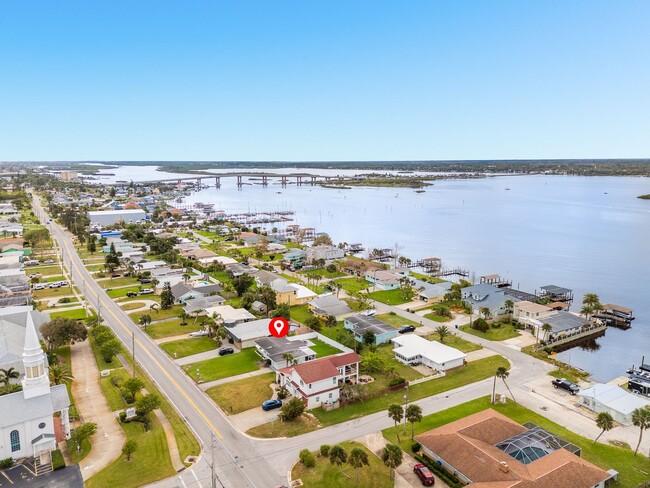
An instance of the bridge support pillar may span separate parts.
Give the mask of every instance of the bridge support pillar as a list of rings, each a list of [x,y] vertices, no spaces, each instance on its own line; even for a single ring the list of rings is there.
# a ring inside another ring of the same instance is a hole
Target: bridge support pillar
[[[266,176],[262,176],[262,185],[266,187],[268,184],[268,177]]]
[[[311,185],[313,186],[316,182],[316,176],[311,176]]]
[[[302,177],[300,176],[296,176],[296,182],[297,186],[303,185],[302,184]]]
[[[242,178],[242,176],[241,175],[237,175],[237,185],[238,189],[241,189],[243,185]]]
[[[215,187],[217,188],[221,188],[220,177],[215,177]]]

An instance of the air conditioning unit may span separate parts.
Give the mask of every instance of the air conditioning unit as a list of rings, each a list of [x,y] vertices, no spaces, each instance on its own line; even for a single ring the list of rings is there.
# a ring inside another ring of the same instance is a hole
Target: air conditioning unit
[[[509,472],[509,468],[508,464],[504,461],[501,461],[500,464],[499,468],[502,472],[507,473]]]

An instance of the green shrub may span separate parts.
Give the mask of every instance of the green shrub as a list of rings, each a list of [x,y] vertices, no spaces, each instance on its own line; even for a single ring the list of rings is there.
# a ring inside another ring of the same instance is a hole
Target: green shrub
[[[56,450],[52,451],[51,456],[52,463],[52,467],[54,471],[65,468],[65,461],[63,456],[60,450]]]
[[[491,327],[496,329],[501,328],[502,324],[501,322],[496,322],[496,321],[491,324]]]
[[[14,463],[14,461],[12,457],[10,457],[0,460],[0,469],[6,469],[12,467]]]
[[[112,376],[110,380],[111,384],[114,386],[119,388],[122,384],[122,379],[118,376]]]
[[[413,442],[411,446],[411,449],[413,453],[415,453],[419,452],[421,448],[421,444],[418,442]]]
[[[69,297],[64,297],[60,299],[59,298],[58,303],[66,304],[71,302],[71,298]]]
[[[127,404],[133,404],[135,400],[133,394],[128,390],[124,388],[121,388],[120,391],[122,397]]]
[[[328,456],[330,448],[330,445],[325,444],[320,446],[320,452],[321,456],[326,457]]]
[[[388,383],[388,387],[392,387],[404,384],[406,381],[405,379],[401,377],[398,377],[393,379]]]
[[[299,454],[299,457],[301,461],[307,468],[311,468],[315,467],[315,458],[313,454],[307,449],[302,449]]]
[[[488,331],[490,326],[489,325],[483,318],[479,318],[475,320],[471,323],[471,328],[479,331],[484,333]]]
[[[126,419],[126,412],[120,412],[119,417],[120,421],[123,423],[125,423]]]
[[[451,488],[463,488],[464,485],[460,482],[460,480],[446,470],[441,466],[437,464],[427,457],[415,454],[414,457],[420,462],[426,466],[435,474],[445,483]]]

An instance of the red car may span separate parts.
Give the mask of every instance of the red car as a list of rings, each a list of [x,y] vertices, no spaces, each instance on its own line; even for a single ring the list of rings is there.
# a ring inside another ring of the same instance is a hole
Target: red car
[[[413,469],[415,474],[417,475],[421,482],[425,486],[433,486],[435,482],[434,476],[430,470],[423,464],[416,464]]]

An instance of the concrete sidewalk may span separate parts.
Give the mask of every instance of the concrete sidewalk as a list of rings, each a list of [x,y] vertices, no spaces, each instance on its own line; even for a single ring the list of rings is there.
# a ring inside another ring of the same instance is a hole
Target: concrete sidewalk
[[[90,452],[79,464],[84,481],[89,478],[107,466],[120,456],[122,446],[126,440],[126,436],[120,427],[104,396],[99,383],[99,373],[89,340],[74,344],[70,347],[71,353],[71,369],[76,379],[72,384],[72,391],[77,409],[85,422],[95,422],[98,428],[97,433],[91,438],[92,448]]]

